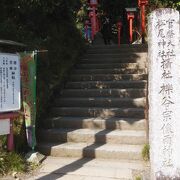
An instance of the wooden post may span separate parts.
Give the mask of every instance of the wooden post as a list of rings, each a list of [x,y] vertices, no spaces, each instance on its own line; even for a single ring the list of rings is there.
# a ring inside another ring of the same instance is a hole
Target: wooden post
[[[91,22],[91,36],[93,42],[95,34],[94,27],[93,16],[93,12],[91,11],[89,14],[89,15]]]
[[[88,27],[89,21],[86,20],[85,23],[85,38],[88,42]]]
[[[133,27],[133,19],[131,17],[129,20],[129,24],[130,28],[129,26],[130,34],[130,43],[132,43],[133,37],[132,38],[133,34],[133,29],[132,31]]]
[[[92,21],[93,22],[92,27],[94,36],[96,33],[96,9],[93,5],[93,12],[92,10],[93,14]]]
[[[142,38],[142,43],[145,43],[145,38],[146,30],[146,26],[145,11],[145,7],[148,3],[148,0],[138,0],[138,6],[140,7],[141,11],[141,24]]]
[[[126,8],[127,15],[127,19],[129,22],[129,42],[132,43],[133,39],[133,20],[135,17],[135,12],[138,10],[135,8]]]
[[[121,34],[122,22],[119,21],[117,24],[118,32],[118,46],[120,47],[121,38]]]
[[[98,4],[98,1],[96,0],[90,0],[90,5],[92,9],[92,12],[90,12],[91,21],[92,33],[92,40],[94,40],[94,37],[96,33],[96,8]]]
[[[7,143],[7,147],[8,151],[13,151],[14,149],[14,142],[13,129],[13,121],[14,120],[10,119],[10,134],[7,135],[8,139]]]
[[[142,18],[141,16],[142,20],[142,24],[141,22],[142,26],[142,43],[145,43],[145,34],[146,30],[144,29],[146,29],[145,16],[145,6],[144,3],[141,7],[141,11],[142,13],[141,14]]]
[[[133,24],[134,14],[132,12],[128,12],[129,28],[129,40],[131,44],[133,40]]]
[[[15,112],[11,113],[6,113],[0,114],[0,120],[3,119],[10,119],[10,132],[7,136],[7,147],[8,151],[13,151],[14,149],[14,143],[13,128],[13,121],[15,117],[16,119],[19,115],[19,113]]]

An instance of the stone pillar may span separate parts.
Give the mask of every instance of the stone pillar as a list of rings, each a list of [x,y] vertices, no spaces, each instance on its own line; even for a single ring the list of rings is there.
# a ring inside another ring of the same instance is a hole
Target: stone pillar
[[[179,15],[178,11],[171,9],[159,9],[151,13],[149,18],[148,27],[148,38],[149,48],[148,52],[149,56],[149,102],[149,115],[150,135],[149,133],[150,141],[150,156],[152,175],[151,179],[153,180],[157,179],[161,180],[180,179],[180,22]]]

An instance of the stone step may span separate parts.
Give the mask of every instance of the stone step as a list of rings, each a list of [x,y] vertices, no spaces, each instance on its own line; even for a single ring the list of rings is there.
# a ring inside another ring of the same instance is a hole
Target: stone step
[[[100,48],[96,47],[98,48],[89,48],[87,52],[87,54],[119,54],[123,53],[122,54],[126,53],[133,54],[140,53],[138,54],[143,53],[147,53],[148,49],[146,48]]]
[[[54,179],[69,180],[73,179],[78,180],[128,180],[136,179],[134,178],[139,175],[149,167],[149,164],[142,161],[118,160],[113,160],[107,159],[109,160],[99,159],[94,159],[84,158],[82,159],[76,158],[54,157],[47,157],[45,161],[43,161],[42,166],[38,172],[38,174],[32,175],[31,180],[40,179]]]
[[[116,53],[90,53],[83,56],[84,59],[106,59],[121,58],[119,59],[128,58],[132,58],[136,59],[137,57],[137,59],[142,58],[147,58],[147,54],[146,52],[144,53],[145,52],[140,53],[123,52],[118,54]]]
[[[117,57],[112,58],[108,57],[102,59],[101,57],[101,59],[95,58],[90,58],[90,60],[87,56],[87,58],[82,58],[79,62],[79,63],[98,64],[108,64],[112,63],[110,64],[115,63],[136,63],[140,64],[142,63],[147,64],[147,57],[141,58],[143,57],[137,57],[135,58],[131,57],[117,58],[119,57],[115,58]]]
[[[56,172],[51,172],[39,173],[36,175],[33,174],[31,177],[26,178],[26,180],[73,180],[71,179],[80,180],[117,180],[117,178],[105,177],[95,175],[97,176],[92,175],[94,174],[96,172],[97,174],[101,172],[102,173],[101,171],[95,170],[95,172],[91,169],[91,171],[93,174],[89,175],[87,172],[87,175],[78,175],[78,174],[71,172],[67,174],[68,173],[63,173],[64,171],[59,170]],[[122,175],[120,176],[119,176],[118,180],[132,180],[132,178],[129,178],[131,171],[127,169],[128,170],[124,169],[125,170],[119,170],[114,172],[113,170],[112,173],[118,173]],[[82,171],[88,171],[87,169],[83,168],[83,170]],[[77,173],[81,173],[81,172],[78,171],[77,172]],[[13,179],[7,179],[10,180],[15,180]],[[121,176],[125,176],[123,177],[121,179]],[[82,172],[83,174],[85,174],[86,173]],[[6,179],[1,179],[4,180],[8,180]]]
[[[147,78],[147,74],[102,74],[90,75],[86,74],[83,74],[79,75],[73,75],[68,79],[71,81],[111,81],[128,80],[146,80]]]
[[[55,128],[57,129],[51,129],[43,130],[43,129],[38,132],[38,136],[40,141],[47,142],[59,142],[57,143],[66,142],[75,142],[80,143],[78,142],[91,143],[96,143],[107,144],[105,143],[112,144],[127,144],[138,145],[142,145],[146,143],[146,132],[144,131],[137,131],[133,130],[129,131],[117,130],[113,130],[85,129],[59,129]]]
[[[141,145],[128,145],[120,144],[116,145],[112,144],[98,144],[78,143],[74,143],[70,142],[72,143],[61,143],[63,144],[55,143],[39,143],[38,146],[38,150],[42,153],[46,155],[49,155],[57,157],[76,157],[81,158],[85,157],[90,158],[111,159],[116,159],[123,160],[121,159],[128,160],[142,160],[142,156],[141,154],[143,146]]]
[[[51,110],[51,115],[54,116],[73,116],[90,117],[100,117],[104,118],[117,117],[136,118],[144,118],[144,109],[142,108],[109,108],[85,107],[53,107]]]
[[[145,88],[147,81],[143,80],[139,80],[141,81],[87,81],[83,82],[85,81],[75,82],[67,82],[67,85],[66,83],[65,88],[70,89],[101,89],[114,88],[118,89],[116,88]]]
[[[78,64],[77,63],[76,68],[81,69],[108,69],[113,68],[111,69],[116,68],[128,68],[132,69],[130,68],[134,69],[132,68],[137,69],[142,69],[146,67],[145,63],[140,63],[142,64],[138,63],[113,63],[103,64],[105,63],[99,64],[94,64],[90,63],[90,64],[85,63],[87,64],[80,63],[82,64]]]
[[[76,74],[80,75],[81,74],[92,74],[90,75],[99,74],[147,74],[147,70],[146,68],[140,69],[133,69],[135,68],[131,69],[123,68],[117,69],[119,68],[116,68],[112,69],[76,69],[72,70],[72,75]]]
[[[109,98],[98,98],[100,97],[94,98],[62,98],[62,97],[55,100],[55,106],[58,107],[80,107],[78,106],[85,107],[141,107],[141,108],[145,107],[145,98]]]
[[[123,130],[135,130],[144,131],[146,128],[146,121],[145,119],[137,118],[123,118],[113,117],[109,118],[93,117],[95,118],[87,117],[63,117],[59,116],[57,117],[53,117],[46,119],[45,124],[47,128],[65,128],[78,129],[82,128],[89,129],[107,129],[112,130],[116,129]]]
[[[100,45],[95,45],[91,46],[88,50],[88,52],[91,51],[95,51],[102,50],[107,51],[107,50],[111,51],[112,50],[127,51],[129,52],[130,51],[139,52],[137,51],[142,50],[146,51],[148,50],[148,46],[143,44],[121,44],[121,45],[119,48],[118,45],[114,45],[108,46],[102,44]]]
[[[95,97],[107,97],[111,98],[112,97],[121,98],[128,97],[132,98],[145,97],[146,95],[146,91],[145,89],[137,88],[139,89],[135,88],[131,89],[130,88],[128,89],[85,89],[87,90],[81,89],[64,89],[61,93],[62,96],[65,97],[75,97],[73,96],[80,97],[90,97],[88,98]]]

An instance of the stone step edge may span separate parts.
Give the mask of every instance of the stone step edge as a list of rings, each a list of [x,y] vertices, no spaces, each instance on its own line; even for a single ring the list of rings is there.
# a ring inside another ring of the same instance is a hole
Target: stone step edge
[[[59,127],[64,128],[79,129],[83,128],[82,129],[93,129],[112,130],[117,130],[115,129],[124,130],[146,130],[146,119],[140,118],[121,118],[115,117],[106,119],[99,117],[83,117],[61,116],[53,116],[46,118],[44,121],[44,126],[46,129],[51,128]]]
[[[74,129],[62,128],[56,129],[58,128],[50,129],[42,129],[37,132],[38,134],[39,139],[43,142],[49,142],[47,141],[54,142],[79,142],[98,143],[117,144],[142,145],[146,143],[146,133],[147,132],[138,130],[138,131],[133,130],[129,131],[121,130],[115,130],[109,131],[111,130],[107,130],[79,129]],[[43,136],[46,135],[46,137]]]
[[[126,145],[122,144],[118,145],[106,144],[100,144],[94,143],[96,144],[88,143],[90,144],[84,143],[41,143],[37,146],[39,147],[38,149],[47,155],[57,156],[64,157],[86,157],[102,159],[111,159],[118,158],[116,159],[138,160],[142,160],[142,156],[141,154],[143,147],[143,145]]]
[[[133,98],[125,97],[121,98],[111,97],[60,97],[55,100],[95,100],[93,101],[98,100],[114,100],[125,101],[129,102],[127,101],[138,101],[142,100],[143,101],[147,98],[145,97]]]
[[[149,167],[150,165],[149,161],[135,160],[122,160],[112,159],[114,160],[108,159],[110,160],[103,159],[85,158],[82,159],[69,157],[59,157],[47,156],[46,160],[44,161],[48,161],[48,164],[52,164],[50,163],[54,162],[58,165],[59,164],[65,165],[66,164],[70,164],[76,161],[84,161],[88,163],[84,163],[82,167],[101,167],[101,168],[105,167],[119,169],[119,166],[126,164],[124,165],[126,166],[121,168],[127,168],[128,165],[131,164],[133,165],[133,168],[131,167],[129,167],[130,169],[140,169],[147,166]]]
[[[82,159],[75,158],[51,157],[47,157],[47,158],[43,164],[43,168],[41,172],[41,173],[45,173],[49,172],[49,167],[51,163],[52,165],[51,172],[57,172],[55,173],[59,174],[75,175],[71,177],[71,179],[75,178],[75,180],[78,176],[77,175],[84,176],[80,179],[87,178],[90,180],[93,178],[93,180],[95,180],[97,176],[97,180],[107,180],[111,180],[112,176],[113,180],[117,178],[120,180],[122,176],[123,180],[127,179],[132,179],[133,171],[138,171],[142,172],[148,165],[143,163],[142,161],[124,161],[116,162],[115,160],[111,160],[91,159],[86,158]],[[65,170],[61,168],[68,166],[76,167],[74,171],[73,171],[65,169]]]

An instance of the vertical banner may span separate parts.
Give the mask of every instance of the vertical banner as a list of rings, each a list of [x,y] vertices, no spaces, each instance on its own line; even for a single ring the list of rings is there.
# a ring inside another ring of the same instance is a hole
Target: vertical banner
[[[26,132],[28,145],[34,150],[34,149],[36,145],[35,128],[36,118],[36,63],[37,53],[35,52],[23,52],[25,53],[20,53],[21,59],[21,70],[22,90],[22,101],[25,119]]]
[[[152,174],[152,179],[164,180],[169,179],[180,179],[180,41],[180,25],[179,12],[175,10],[166,8],[168,9],[159,9],[155,11],[150,15],[148,25],[148,38],[149,48],[148,52],[149,56],[149,111],[150,133],[150,154]]]

